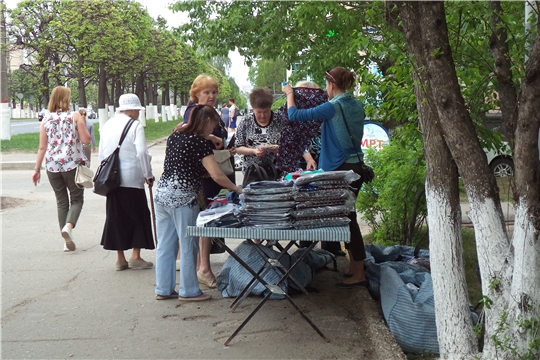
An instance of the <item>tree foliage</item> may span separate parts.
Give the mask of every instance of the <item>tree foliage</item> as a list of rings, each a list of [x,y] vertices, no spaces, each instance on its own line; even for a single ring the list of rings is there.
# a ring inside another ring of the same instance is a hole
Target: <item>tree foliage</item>
[[[50,91],[55,85],[75,84],[79,106],[87,106],[86,87],[99,84],[98,99],[91,99],[101,107],[106,103],[116,103],[121,93],[136,92],[143,102],[170,104],[170,100],[186,103],[189,89],[194,78],[201,73],[210,72],[219,80],[222,97],[241,96],[233,92],[230,83],[235,80],[225,78],[225,74],[208,63],[187,44],[168,28],[164,18],[152,19],[139,2],[128,0],[109,1],[105,0],[83,1],[77,0],[22,0],[9,14],[8,31],[15,44],[27,51],[29,64],[25,70],[34,77],[32,81],[38,84],[40,98],[47,104]],[[227,60],[222,58],[222,64],[226,66]],[[158,100],[159,92],[163,98]]]
[[[462,270],[460,239],[454,231],[460,218],[457,200],[457,169],[463,178],[470,200],[477,235],[484,294],[496,298],[486,320],[487,355],[508,358],[513,355],[493,352],[497,336],[504,336],[504,349],[516,349],[515,354],[524,354],[524,350],[538,342],[538,336],[523,330],[523,319],[536,319],[540,302],[538,276],[529,276],[524,266],[538,270],[538,233],[539,170],[538,157],[539,98],[540,41],[538,37],[538,2],[532,2],[532,29],[526,31],[524,24],[524,4],[520,2],[302,2],[182,1],[173,5],[174,9],[187,12],[192,21],[181,27],[185,37],[212,55],[224,54],[235,48],[250,61],[280,57],[287,65],[298,64],[297,76],[310,74],[321,83],[325,70],[338,66],[354,69],[360,81],[358,92],[365,104],[366,114],[393,129],[411,123],[409,136],[404,138],[406,146],[415,148],[419,137],[423,136],[428,171],[426,175],[433,219],[440,214],[439,228],[449,230],[448,237],[436,243],[451,246],[455,267],[452,285],[445,289],[437,288],[436,298],[460,299],[448,309],[439,308],[437,318],[443,321],[445,312],[455,314],[463,319],[468,309],[465,297],[451,291],[461,291],[459,274]],[[501,224],[500,205],[496,184],[488,169],[482,145],[493,146],[497,140],[485,128],[485,112],[501,109],[503,113],[504,131],[513,147],[516,164],[516,201],[521,227],[511,240]],[[450,319],[440,325],[441,345],[446,356],[460,356],[473,350],[475,341],[470,340],[471,330],[463,331]],[[498,316],[507,312],[517,320],[495,335]],[[404,154],[396,160],[409,164],[407,170],[421,163],[421,157]],[[394,167],[390,165],[384,181],[395,182],[402,174],[389,171]],[[487,284],[494,279],[500,284],[490,289]],[[373,184],[379,186],[379,196],[384,196],[382,184]],[[438,280],[442,273],[438,268],[433,277]],[[441,250],[433,254],[443,262]],[[525,64],[524,55],[529,50],[529,60]],[[446,199],[451,209],[443,209]],[[435,199],[436,194],[448,196]]]
[[[275,59],[259,59],[250,67],[248,75],[250,81],[254,87],[268,87],[274,91],[281,93],[281,82],[286,81],[286,71],[288,67],[286,63],[281,59],[277,58]]]

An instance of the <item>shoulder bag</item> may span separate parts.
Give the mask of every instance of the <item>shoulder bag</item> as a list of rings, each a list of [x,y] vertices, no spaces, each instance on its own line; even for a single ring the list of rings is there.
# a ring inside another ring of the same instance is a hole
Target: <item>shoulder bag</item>
[[[231,175],[234,171],[230,159],[231,155],[229,150],[213,150],[215,159],[222,172],[226,175]]]
[[[363,182],[368,183],[372,181],[375,176],[373,169],[365,164],[361,159],[358,152],[358,148],[356,143],[353,138],[340,103],[338,101],[337,103],[340,109],[344,122],[350,138],[353,145],[358,158],[359,162],[361,165],[362,169],[361,178]]]
[[[90,168],[85,165],[77,164],[75,176],[75,182],[77,187],[82,189],[83,188],[92,188],[93,184],[92,180],[94,173]],[[74,153],[76,161],[79,157],[79,151],[77,141],[75,143],[75,151]],[[72,125],[73,133],[75,133],[75,120],[73,119]]]
[[[134,121],[133,119],[130,119],[123,131],[116,149],[109,156],[102,160],[97,170],[93,180],[94,182],[94,188],[93,192],[99,195],[106,196],[119,187],[121,183],[119,153],[121,145],[126,137],[127,133]]]
[[[230,151],[225,147],[227,135],[228,135],[226,128],[225,130],[225,125],[221,119],[218,125],[221,132],[221,138],[223,142],[223,150],[218,150],[214,149],[213,151],[215,159],[222,172],[227,176],[233,174],[234,170],[230,160],[231,156]]]
[[[247,169],[244,175],[244,179],[242,185],[243,189],[252,182],[263,181],[276,181],[280,176],[280,172],[273,163],[268,163],[261,165],[254,163]]]

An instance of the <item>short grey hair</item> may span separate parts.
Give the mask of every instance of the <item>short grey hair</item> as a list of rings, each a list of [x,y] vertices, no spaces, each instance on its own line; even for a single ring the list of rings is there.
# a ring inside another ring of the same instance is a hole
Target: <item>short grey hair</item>
[[[295,87],[299,87],[316,88],[320,88],[320,86],[316,83],[312,81],[303,80],[296,83]]]

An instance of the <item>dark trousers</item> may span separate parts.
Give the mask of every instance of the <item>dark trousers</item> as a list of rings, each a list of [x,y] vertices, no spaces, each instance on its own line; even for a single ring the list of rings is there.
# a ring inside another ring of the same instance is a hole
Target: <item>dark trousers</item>
[[[363,239],[357,219],[357,214],[355,210],[347,215],[350,219],[349,226],[351,235],[350,242],[345,244],[345,248],[348,249],[354,261],[360,261],[366,259],[365,249]],[[362,163],[344,163],[335,170],[351,170],[360,176],[362,172]],[[341,242],[333,242],[321,241],[321,248],[333,252],[341,250]],[[356,199],[363,183],[362,178],[350,184],[352,188]],[[309,242],[300,241],[300,247],[305,247],[309,246]]]

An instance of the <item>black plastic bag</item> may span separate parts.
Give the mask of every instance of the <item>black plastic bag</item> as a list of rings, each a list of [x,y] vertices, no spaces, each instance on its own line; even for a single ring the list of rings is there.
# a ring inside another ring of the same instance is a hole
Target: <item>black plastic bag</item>
[[[372,168],[364,164],[362,166],[362,170],[361,179],[364,183],[368,183],[372,181],[373,180],[375,176],[374,172]]]

